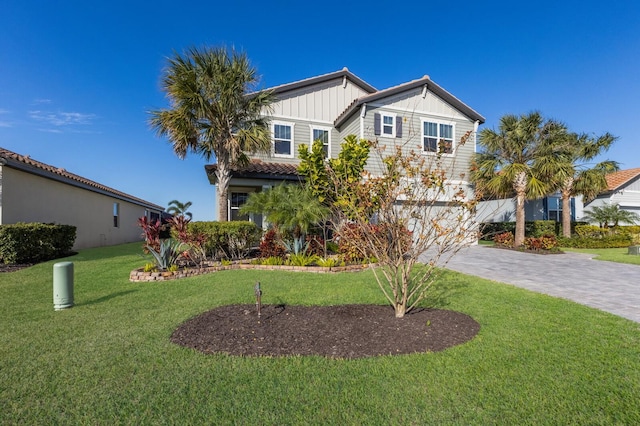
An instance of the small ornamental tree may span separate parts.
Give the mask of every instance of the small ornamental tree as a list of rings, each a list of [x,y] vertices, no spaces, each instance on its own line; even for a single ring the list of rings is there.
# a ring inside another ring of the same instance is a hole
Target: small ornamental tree
[[[404,150],[399,147],[389,154],[382,147],[376,151],[385,167],[381,177],[364,172],[361,179],[351,180],[339,177],[334,173],[332,178],[341,190],[342,202],[334,204],[334,216],[340,222],[335,225],[337,239],[353,237],[353,233],[357,232],[360,243],[356,246],[363,258],[374,257],[378,264],[371,266],[378,284],[388,301],[394,308],[396,317],[400,318],[424,300],[437,277],[441,267],[456,253],[478,237],[473,212],[477,202],[470,187],[464,183],[465,175],[454,175],[455,157]],[[457,146],[463,146],[470,136],[468,131]]]
[[[281,184],[271,189],[257,193],[252,193],[245,204],[240,209],[241,214],[254,213],[263,214],[268,222],[272,224],[280,232],[290,232],[293,238],[291,248],[295,255],[304,252],[306,237],[312,226],[321,222],[325,219],[329,211],[325,206],[304,187],[294,184]]]
[[[619,205],[616,203],[611,204],[604,204],[600,206],[594,206],[584,211],[583,219],[591,223],[598,223],[601,228],[619,227],[619,223],[627,223],[633,225],[640,221],[640,217],[637,213],[620,209]]]
[[[297,173],[305,179],[305,186],[320,202],[328,206],[345,196],[346,188],[335,184],[345,182],[356,182],[360,180],[370,154],[371,142],[364,139],[359,139],[354,135],[347,135],[341,145],[341,148],[337,158],[325,159],[322,141],[318,140],[314,141],[310,151],[306,144],[300,144],[299,151],[300,162]]]

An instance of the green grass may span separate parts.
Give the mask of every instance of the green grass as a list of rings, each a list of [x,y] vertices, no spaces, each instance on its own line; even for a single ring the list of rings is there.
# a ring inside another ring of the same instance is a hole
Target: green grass
[[[569,252],[585,253],[597,255],[593,259],[599,260],[630,264],[640,265],[640,256],[636,255],[628,255],[628,248],[591,249],[561,248],[561,250]]]
[[[254,271],[226,271],[189,279],[153,284],[129,283],[127,273],[145,262],[138,256],[139,243],[117,247],[86,250],[71,258],[75,266],[75,308],[55,312],[52,306],[52,261],[17,272],[0,275],[0,424],[367,424],[640,424],[640,327],[637,323],[573,303],[513,287],[450,272],[440,281],[441,307],[463,311],[481,323],[480,335],[468,343],[442,352],[351,360],[334,360],[317,357],[260,358],[207,355],[171,344],[168,337],[182,321],[216,306],[233,303],[252,303],[255,280],[262,282],[263,303],[309,304],[384,303],[370,272],[333,275]]]

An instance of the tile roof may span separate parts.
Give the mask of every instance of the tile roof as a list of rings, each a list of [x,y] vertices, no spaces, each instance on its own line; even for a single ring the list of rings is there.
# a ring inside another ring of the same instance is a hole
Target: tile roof
[[[608,174],[606,176],[607,183],[608,187],[608,191],[614,191],[640,175],[640,168],[633,168],[635,169],[622,170]]]
[[[149,202],[85,178],[67,171],[63,168],[52,166],[33,159],[26,155],[22,155],[0,147],[0,165],[4,165],[34,174],[39,175],[100,193],[104,193],[115,197],[124,200],[163,211],[164,207]]]
[[[290,180],[297,180],[299,177],[296,164],[286,163],[279,163],[265,162],[259,159],[253,159],[249,164],[243,167],[232,167],[232,177],[252,177],[256,178],[269,176],[270,177],[278,176]],[[215,180],[215,171],[217,168],[217,164],[210,165],[205,165],[205,169],[211,180]]]

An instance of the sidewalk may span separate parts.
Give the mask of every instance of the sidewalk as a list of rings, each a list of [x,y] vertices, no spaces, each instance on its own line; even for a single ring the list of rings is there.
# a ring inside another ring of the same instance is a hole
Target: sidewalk
[[[496,281],[507,283],[534,291],[571,300],[581,304],[603,310],[640,323],[640,266],[593,260],[591,255],[578,253],[569,253],[554,255],[539,255],[478,245],[469,247],[461,251],[446,265],[448,269]]]

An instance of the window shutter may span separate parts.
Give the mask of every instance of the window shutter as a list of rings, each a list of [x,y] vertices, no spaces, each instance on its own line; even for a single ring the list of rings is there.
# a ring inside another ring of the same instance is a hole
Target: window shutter
[[[376,135],[380,135],[381,133],[381,117],[379,113],[374,113],[374,134]]]
[[[570,200],[571,219],[571,221],[575,221],[575,213],[576,207],[575,198],[572,197]]]
[[[396,116],[396,136],[397,138],[401,138],[402,136],[402,119],[404,119],[400,116]]]

